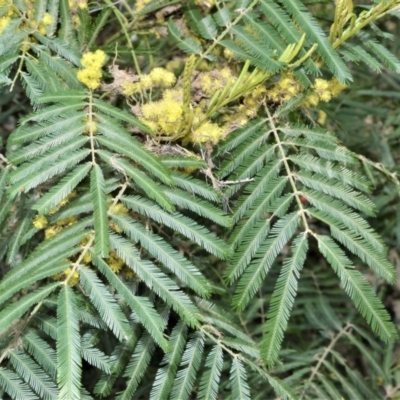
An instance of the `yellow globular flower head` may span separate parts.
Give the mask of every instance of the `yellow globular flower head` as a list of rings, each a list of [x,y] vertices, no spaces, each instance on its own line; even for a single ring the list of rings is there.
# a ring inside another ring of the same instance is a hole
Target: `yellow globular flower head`
[[[46,229],[45,232],[45,238],[48,239],[49,239],[54,236],[59,232],[61,231],[61,227],[56,226],[52,225]]]
[[[142,89],[150,89],[154,84],[153,80],[151,76],[152,75],[141,75],[140,78],[140,85]]]
[[[262,85],[258,85],[260,86],[255,87],[252,92],[245,96],[243,101],[244,105],[244,113],[247,117],[254,118],[257,114],[258,111],[262,104],[262,100],[264,96],[265,96],[267,91],[265,87]]]
[[[224,132],[222,128],[216,124],[209,121],[206,121],[197,128],[189,135],[188,140],[193,143],[201,143],[208,142],[217,143],[222,137]]]
[[[90,89],[93,90],[97,89],[100,85],[100,80],[102,76],[101,69],[106,60],[106,54],[101,50],[96,50],[96,52],[88,52],[82,55],[81,63],[84,67],[84,69],[79,70],[77,74],[78,80],[84,84]]]
[[[302,104],[306,107],[316,107],[319,103],[319,98],[317,94],[313,92],[306,97]]]
[[[326,102],[330,101],[332,97],[332,93],[329,86],[330,86],[328,81],[327,80],[316,78],[313,87],[314,91],[318,96],[320,100]]]
[[[154,85],[161,87],[170,87],[174,85],[176,81],[176,79],[175,75],[171,72],[165,69],[166,68],[157,67],[152,70],[149,75]]]
[[[41,23],[46,26],[52,24],[53,20],[52,16],[47,11],[44,15],[44,16]]]
[[[180,132],[183,115],[183,110],[182,103],[169,97],[168,97],[156,102],[150,102],[143,105],[141,109],[143,117],[141,121],[148,125],[153,131],[170,136],[178,134]]]
[[[85,131],[84,129],[83,134],[89,134],[96,135],[98,129],[96,120],[93,118],[86,118],[85,122],[86,126]]]
[[[68,277],[68,281],[67,282],[70,287],[75,286],[79,281],[79,272],[78,272],[75,270],[70,277],[72,270],[69,266],[67,269],[63,271],[64,279],[67,279]]]
[[[79,70],[77,74],[77,77],[79,81],[86,85],[89,89],[93,90],[97,89],[100,85],[100,80],[102,76],[101,70],[89,68],[84,68],[86,69]]]
[[[112,208],[111,212],[115,214],[126,215],[128,214],[128,210],[122,203],[118,203]]]
[[[135,274],[131,269],[127,268],[124,271],[124,275],[126,280],[133,280],[135,278]]]
[[[347,88],[347,86],[342,84],[335,78],[329,81],[328,80],[329,86],[329,88],[332,94],[332,97],[337,97],[341,92]]]
[[[34,227],[38,229],[42,229],[46,227],[48,225],[48,221],[46,217],[41,215],[36,215],[34,219],[33,218],[33,223]]]
[[[141,91],[141,86],[139,82],[133,82],[135,83],[129,82],[123,82],[121,85],[122,93],[126,96],[131,96]]]
[[[77,8],[82,10],[88,8],[88,4],[87,0],[69,0],[68,3],[71,10],[75,10],[75,12]]]
[[[181,89],[168,89],[164,91],[163,95],[163,99],[169,101],[174,100],[172,101],[182,102],[183,100],[183,90]]]
[[[82,258],[82,262],[87,265],[87,264],[91,263],[92,259],[92,257],[91,253],[87,251]]]
[[[70,216],[68,217],[62,218],[56,221],[55,224],[55,225],[60,226],[69,226],[73,224],[77,221],[77,217],[75,216]]]
[[[82,55],[81,63],[84,67],[89,68],[96,68],[100,69],[102,67],[106,60],[106,55],[103,51],[99,49],[94,52],[88,52]]]
[[[135,10],[136,12],[140,12],[141,10],[145,8],[145,6],[149,4],[152,0],[138,0],[136,1]]]
[[[323,125],[321,126],[325,125],[327,117],[327,115],[323,110],[319,110],[318,113],[318,121],[317,119],[318,124]]]
[[[236,79],[229,68],[226,67],[220,70],[211,70],[213,71],[203,73],[200,77],[199,81],[202,92],[208,96],[212,96],[217,90],[222,89],[227,85],[234,83],[235,79]]]
[[[117,255],[115,252],[116,251],[111,250],[109,257],[104,260],[108,263],[107,264],[112,271],[116,273],[119,273],[124,265],[124,261],[119,257]]]
[[[276,102],[285,102],[289,100],[299,94],[302,89],[302,85],[296,79],[292,72],[287,72],[282,74],[281,78],[273,87],[268,93],[268,98]]]
[[[1,17],[0,18],[0,33],[10,24],[11,20],[12,19],[8,16],[3,16]]]
[[[234,53],[230,50],[226,48],[225,48],[223,52],[224,57],[229,60],[230,59],[234,56]]]

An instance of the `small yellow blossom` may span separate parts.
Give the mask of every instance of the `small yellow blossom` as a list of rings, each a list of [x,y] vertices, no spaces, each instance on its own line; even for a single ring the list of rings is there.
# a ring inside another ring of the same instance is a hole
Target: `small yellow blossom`
[[[176,78],[174,74],[164,68],[157,67],[152,70],[149,75],[153,83],[157,86],[165,87],[169,87],[174,85],[176,81]]]
[[[183,100],[183,90],[181,89],[168,89],[164,91],[163,95],[163,99],[169,101],[173,101],[182,102]]]
[[[319,110],[318,113],[318,124],[323,125],[321,126],[325,125],[327,117],[327,115],[323,110]]]
[[[223,129],[216,124],[209,121],[205,121],[201,126],[196,129],[189,135],[188,140],[194,143],[201,143],[208,142],[216,143],[222,138],[223,134]]]
[[[342,91],[346,89],[347,86],[342,84],[335,78],[329,81],[329,88],[331,92],[333,97],[337,97]]]
[[[48,239],[49,239],[54,236],[59,232],[61,231],[61,227],[55,226],[53,225],[49,227],[45,230],[45,238]]]
[[[87,251],[84,255],[82,259],[82,261],[84,264],[88,264],[92,261],[92,257],[91,253]]]
[[[159,102],[150,102],[145,104],[141,107],[141,111],[145,119],[150,120],[156,120],[161,115],[160,111]]]
[[[153,0],[137,0],[135,6],[135,10],[137,13],[144,9],[146,5],[150,3]]]
[[[141,120],[159,134],[171,136],[178,134],[181,130],[181,126],[183,118],[183,110],[181,102],[169,98],[165,98],[157,102],[150,102],[142,106],[141,110],[143,117]]]
[[[0,18],[0,33],[10,24],[11,20],[11,18],[7,16],[3,16],[1,17]]]
[[[332,97],[332,93],[330,89],[330,85],[328,81],[326,80],[317,78],[314,83],[313,88],[315,92],[318,96],[320,100],[326,102],[330,101]]]
[[[120,257],[119,258],[113,249],[110,253],[110,257],[109,257],[104,260],[108,263],[107,264],[112,271],[116,273],[119,273],[124,265],[124,262]]]
[[[317,94],[315,93],[310,93],[305,99],[303,103],[304,106],[307,107],[315,107],[317,106],[319,102],[319,98]]]
[[[211,97],[217,90],[222,89],[227,85],[234,83],[235,79],[232,72],[229,68],[224,68],[220,70],[215,69],[209,72],[206,72],[201,75],[199,79],[200,86],[203,93]]]
[[[70,287],[75,286],[79,281],[79,272],[76,271],[76,270],[70,275],[72,271],[71,267],[68,267],[67,269],[63,271],[64,279],[68,279],[68,281],[67,282]]]
[[[128,210],[122,203],[118,203],[112,208],[111,212],[115,214],[126,215],[128,214]]]
[[[316,80],[315,78],[315,82],[313,86],[313,87],[315,90],[316,91],[320,91],[327,90],[329,87],[329,82],[326,80],[317,78]]]
[[[130,82],[123,82],[121,85],[122,93],[126,96],[131,96],[141,91],[141,86],[139,82],[132,83]]]
[[[89,68],[84,68],[86,69],[79,70],[77,74],[77,76],[78,80],[87,86],[88,88],[93,90],[97,89],[100,85],[100,80],[102,75],[101,70],[97,69]]]
[[[130,269],[126,268],[124,271],[124,275],[126,280],[133,280],[135,276],[135,273]]]
[[[319,96],[320,100],[325,102],[329,102],[330,101],[332,97],[332,93],[329,91],[325,91],[319,94]]]
[[[44,36],[45,34],[46,36],[46,27],[42,24],[40,24],[37,29],[38,29],[39,33]]]
[[[58,220],[54,223],[58,226],[69,226],[76,222],[77,221],[77,217],[75,216],[68,216],[70,217],[66,217]]]
[[[294,97],[300,93],[302,89],[302,85],[296,79],[292,72],[287,72],[282,74],[281,78],[273,87],[267,94],[268,98],[278,103],[285,102],[289,100]]]
[[[140,85],[142,89],[149,89],[152,87],[154,83],[152,77],[149,75],[141,75],[140,78]]]
[[[38,229],[42,229],[46,227],[48,223],[48,221],[46,217],[41,215],[36,215],[34,219],[33,218],[33,223],[34,227]]]
[[[76,8],[78,8],[82,10],[88,8],[88,4],[87,0],[69,0],[68,2],[70,9],[75,10],[76,12]]]
[[[103,65],[104,64],[106,59],[106,55],[103,51],[98,49],[94,52],[88,52],[83,54],[81,61],[81,63],[84,67],[89,68],[95,68],[100,69]]]
[[[102,76],[101,68],[105,62],[106,58],[106,54],[101,50],[96,50],[96,52],[88,52],[82,55],[81,63],[85,68],[78,71],[77,76],[79,81],[85,84],[88,88],[93,90],[97,89],[100,85],[100,80]]]
[[[234,56],[234,53],[230,50],[226,48],[225,48],[223,52],[224,57],[229,60]]]
[[[53,20],[52,16],[47,11],[44,15],[44,16],[41,23],[46,26],[52,24]]]

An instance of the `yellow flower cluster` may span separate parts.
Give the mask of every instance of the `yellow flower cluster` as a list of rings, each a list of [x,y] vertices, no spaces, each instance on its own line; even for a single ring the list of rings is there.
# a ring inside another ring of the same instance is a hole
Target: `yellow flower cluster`
[[[49,213],[51,215],[55,214],[58,210],[67,204],[68,204],[69,201],[77,196],[77,192],[75,191],[73,191],[62,200],[60,202],[56,207],[52,209]]]
[[[46,227],[48,225],[48,221],[46,217],[42,215],[36,215],[33,220],[33,226],[38,229],[42,229]]]
[[[66,217],[58,220],[47,228],[45,231],[45,238],[48,239],[54,236],[60,232],[63,228],[64,227],[69,226],[73,224],[77,221],[77,217],[75,216],[69,216],[71,217]]]
[[[143,10],[152,0],[137,0],[135,6],[135,12],[137,13]]]
[[[9,25],[12,19],[11,17],[15,15],[16,14],[14,9],[11,5],[10,7],[10,2],[7,0],[0,0],[0,8],[2,9],[6,9],[6,10],[0,18],[0,34],[2,33],[5,28]]]
[[[128,215],[128,210],[123,204],[119,203],[117,203],[110,211],[115,214],[126,215]],[[121,231],[120,227],[114,222],[110,220],[109,225],[110,228],[114,231],[118,233],[122,232]],[[109,210],[112,204],[110,203],[108,206]]]
[[[141,120],[151,128],[155,132],[157,132],[162,135],[172,136],[177,135],[181,132],[183,119],[183,105],[182,101],[176,100],[173,95],[176,91],[165,90],[162,100],[151,102],[144,104],[141,108],[142,116]]]
[[[200,143],[211,142],[215,144],[223,137],[224,133],[224,129],[217,124],[207,120],[200,124],[199,125],[200,121],[204,120],[205,115],[204,114],[200,107],[194,110],[194,115],[193,124],[196,128],[192,129],[186,139],[186,141],[199,144]]]
[[[66,279],[68,278],[68,282],[67,282],[70,287],[75,286],[79,281],[79,276],[80,278],[79,272],[75,270],[69,278],[67,277],[69,276],[72,271],[71,267],[68,267],[67,269],[63,271],[61,279]]]
[[[269,90],[267,95],[269,99],[277,103],[281,103],[286,102],[292,98],[300,93],[303,87],[296,79],[292,72],[286,72],[282,74],[282,75],[279,81]]]
[[[110,211],[115,214],[126,215],[128,214],[128,209],[121,203],[117,203]]]
[[[131,96],[142,91],[150,89],[154,87],[166,88],[174,85],[176,81],[175,75],[171,72],[161,67],[157,67],[152,70],[149,74],[144,74],[139,76],[139,81],[135,82],[124,82],[121,86],[124,95]]]
[[[46,12],[41,22],[38,27],[38,30],[40,34],[45,35],[46,33],[46,27],[52,24],[53,20],[52,16],[48,13]]]
[[[225,67],[220,70],[213,70],[209,72],[202,73],[199,79],[199,83],[202,91],[206,95],[211,97],[217,90],[225,88],[229,84],[233,84],[237,78],[232,74],[232,72],[230,68]]]
[[[45,231],[45,238],[47,239],[53,236],[59,232],[64,226],[68,226],[76,222],[76,216],[71,216],[64,218],[58,220],[53,224],[48,227]],[[48,220],[45,216],[37,214],[34,218],[32,222],[35,228],[40,229],[45,229],[48,225]],[[57,207],[50,211],[50,215],[54,214],[72,198],[76,196],[76,192],[72,192],[64,199],[60,203]]]
[[[78,80],[84,84],[90,89],[93,90],[97,89],[100,85],[100,80],[102,76],[101,68],[104,64],[106,60],[106,54],[101,50],[96,50],[96,52],[88,52],[82,55],[81,63],[84,67],[84,69],[80,69],[77,74]]]
[[[111,270],[116,273],[119,273],[124,265],[124,261],[119,257],[118,256],[114,250],[111,250],[108,258],[105,259],[105,261]]]
[[[259,109],[261,107],[263,98],[266,96],[267,90],[263,85],[258,85],[260,86],[255,87],[252,92],[247,95],[243,97],[243,103],[239,105],[233,113],[225,115],[223,119],[226,123],[227,128],[225,134],[225,135],[239,127],[243,126],[251,119],[256,117]]]
[[[72,271],[72,267],[68,267],[63,271],[52,276],[53,280],[62,281],[62,280],[66,280]],[[79,281],[79,272],[75,270],[69,278],[67,284],[72,287],[76,285]]]
[[[10,24],[11,20],[12,19],[8,16],[3,16],[1,17],[0,18],[0,33]]]
[[[317,78],[314,83],[312,87],[313,91],[307,96],[303,104],[306,107],[316,107],[320,101],[328,102],[334,97],[338,96],[347,86],[341,84],[336,78],[328,81],[323,79]]]
[[[83,134],[89,134],[96,135],[97,131],[98,133],[97,121],[95,118],[89,119],[90,118],[86,118],[85,122],[86,126],[84,132],[83,130]]]
[[[87,0],[69,0],[68,3],[71,10],[71,11],[75,11],[78,9],[82,9],[80,10],[86,9],[88,8],[88,4]]]

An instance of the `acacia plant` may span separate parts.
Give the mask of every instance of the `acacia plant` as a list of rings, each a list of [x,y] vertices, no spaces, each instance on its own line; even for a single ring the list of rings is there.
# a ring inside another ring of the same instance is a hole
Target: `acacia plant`
[[[396,390],[386,390],[396,384],[391,362],[397,331],[381,299],[396,278],[395,269],[387,257],[387,245],[375,230],[374,178],[385,177],[396,185],[396,174],[352,147],[340,127],[325,120],[341,100],[350,97],[353,79],[361,69],[399,73],[400,62],[390,50],[386,21],[393,22],[399,14],[400,0],[353,1],[349,0],[145,0],[101,1],[73,0],[0,0],[0,66],[2,138],[1,169],[0,393],[3,399],[274,399],[394,398]]]

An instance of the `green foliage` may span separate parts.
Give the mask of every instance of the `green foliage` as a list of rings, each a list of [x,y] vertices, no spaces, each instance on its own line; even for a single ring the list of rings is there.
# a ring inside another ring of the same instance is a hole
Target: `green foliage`
[[[0,397],[7,399],[220,399],[333,399],[396,398],[399,385],[395,355],[397,331],[386,300],[396,282],[396,270],[392,264],[400,236],[397,200],[399,183],[396,165],[400,120],[387,104],[375,108],[370,99],[398,97],[397,91],[351,88],[351,81],[359,82],[366,67],[382,74],[400,90],[400,63],[389,41],[399,4],[397,0],[376,1],[360,8],[350,0],[335,2],[290,0],[140,1],[115,4],[107,0],[88,4],[86,0],[0,1],[0,70],[2,137],[0,184]],[[366,144],[357,139],[357,131],[371,130]],[[362,359],[363,371],[354,369],[354,360]],[[373,123],[366,121],[370,114],[378,119]]]

